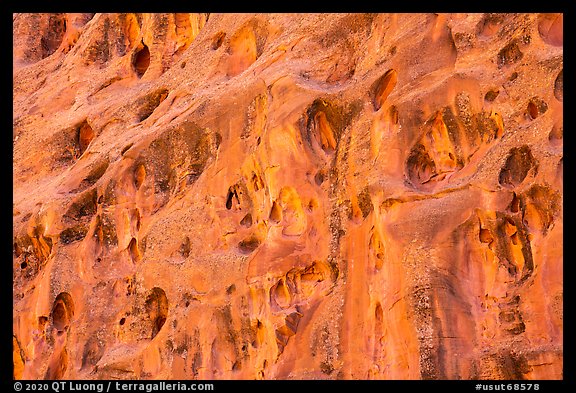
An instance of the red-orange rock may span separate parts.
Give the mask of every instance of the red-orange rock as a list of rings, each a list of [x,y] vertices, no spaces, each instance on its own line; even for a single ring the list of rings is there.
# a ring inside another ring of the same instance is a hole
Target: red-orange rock
[[[13,358],[15,379],[563,379],[563,139],[563,15],[510,14],[14,14],[13,213]]]

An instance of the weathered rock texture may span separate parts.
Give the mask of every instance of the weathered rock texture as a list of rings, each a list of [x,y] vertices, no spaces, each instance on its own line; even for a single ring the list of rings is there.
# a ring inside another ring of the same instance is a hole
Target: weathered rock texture
[[[18,14],[14,15],[13,244],[15,378],[151,379],[559,379],[563,377],[562,163],[563,151],[563,15],[517,14],[379,14],[375,15],[277,14]]]

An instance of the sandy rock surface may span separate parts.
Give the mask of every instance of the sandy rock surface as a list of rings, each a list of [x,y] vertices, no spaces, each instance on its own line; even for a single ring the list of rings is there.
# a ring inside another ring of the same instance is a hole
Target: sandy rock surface
[[[563,378],[563,173],[563,16],[539,14],[14,14],[13,101],[13,340],[14,378],[39,379],[557,379]]]

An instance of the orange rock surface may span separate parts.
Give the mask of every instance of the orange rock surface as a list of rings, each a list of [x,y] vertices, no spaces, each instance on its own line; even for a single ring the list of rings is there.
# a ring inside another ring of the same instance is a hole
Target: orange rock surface
[[[14,378],[31,379],[563,379],[563,172],[563,15],[534,14],[15,14],[13,44],[13,309]]]

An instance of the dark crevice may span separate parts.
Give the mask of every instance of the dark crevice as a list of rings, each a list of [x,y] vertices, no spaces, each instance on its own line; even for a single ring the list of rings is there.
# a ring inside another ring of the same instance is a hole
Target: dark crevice
[[[148,68],[150,64],[150,52],[147,45],[142,42],[142,48],[135,52],[133,59],[133,66],[138,78],[142,78]]]
[[[77,135],[77,143],[79,151],[79,155],[82,155],[86,150],[92,141],[95,137],[95,133],[91,126],[90,126],[86,120],[78,126]]]
[[[390,69],[381,77],[377,81],[374,86],[373,101],[374,110],[377,111],[380,109],[395,86],[397,82],[397,73],[394,69]]]
[[[518,62],[523,58],[523,54],[515,40],[514,40],[500,50],[497,56],[497,61],[498,69]]]
[[[510,188],[516,187],[522,183],[532,169],[537,170],[537,162],[528,146],[524,145],[525,146],[512,148],[510,151],[504,166],[501,170],[499,176],[499,181],[500,185]]]
[[[562,69],[557,76],[554,83],[554,95],[557,100],[562,101],[563,101],[563,69]]]
[[[58,49],[62,42],[66,31],[66,14],[61,13],[57,14],[54,14],[49,17],[49,23],[47,32],[42,36],[41,41],[42,59],[43,59],[51,55]]]
[[[240,201],[238,196],[237,187],[234,185],[229,188],[227,195],[226,204],[226,208],[231,211],[233,204],[233,199],[235,198],[237,203],[240,204]]]
[[[165,291],[158,287],[154,287],[147,297],[145,304],[146,310],[152,323],[151,340],[160,332],[166,321],[168,313],[168,300]]]

